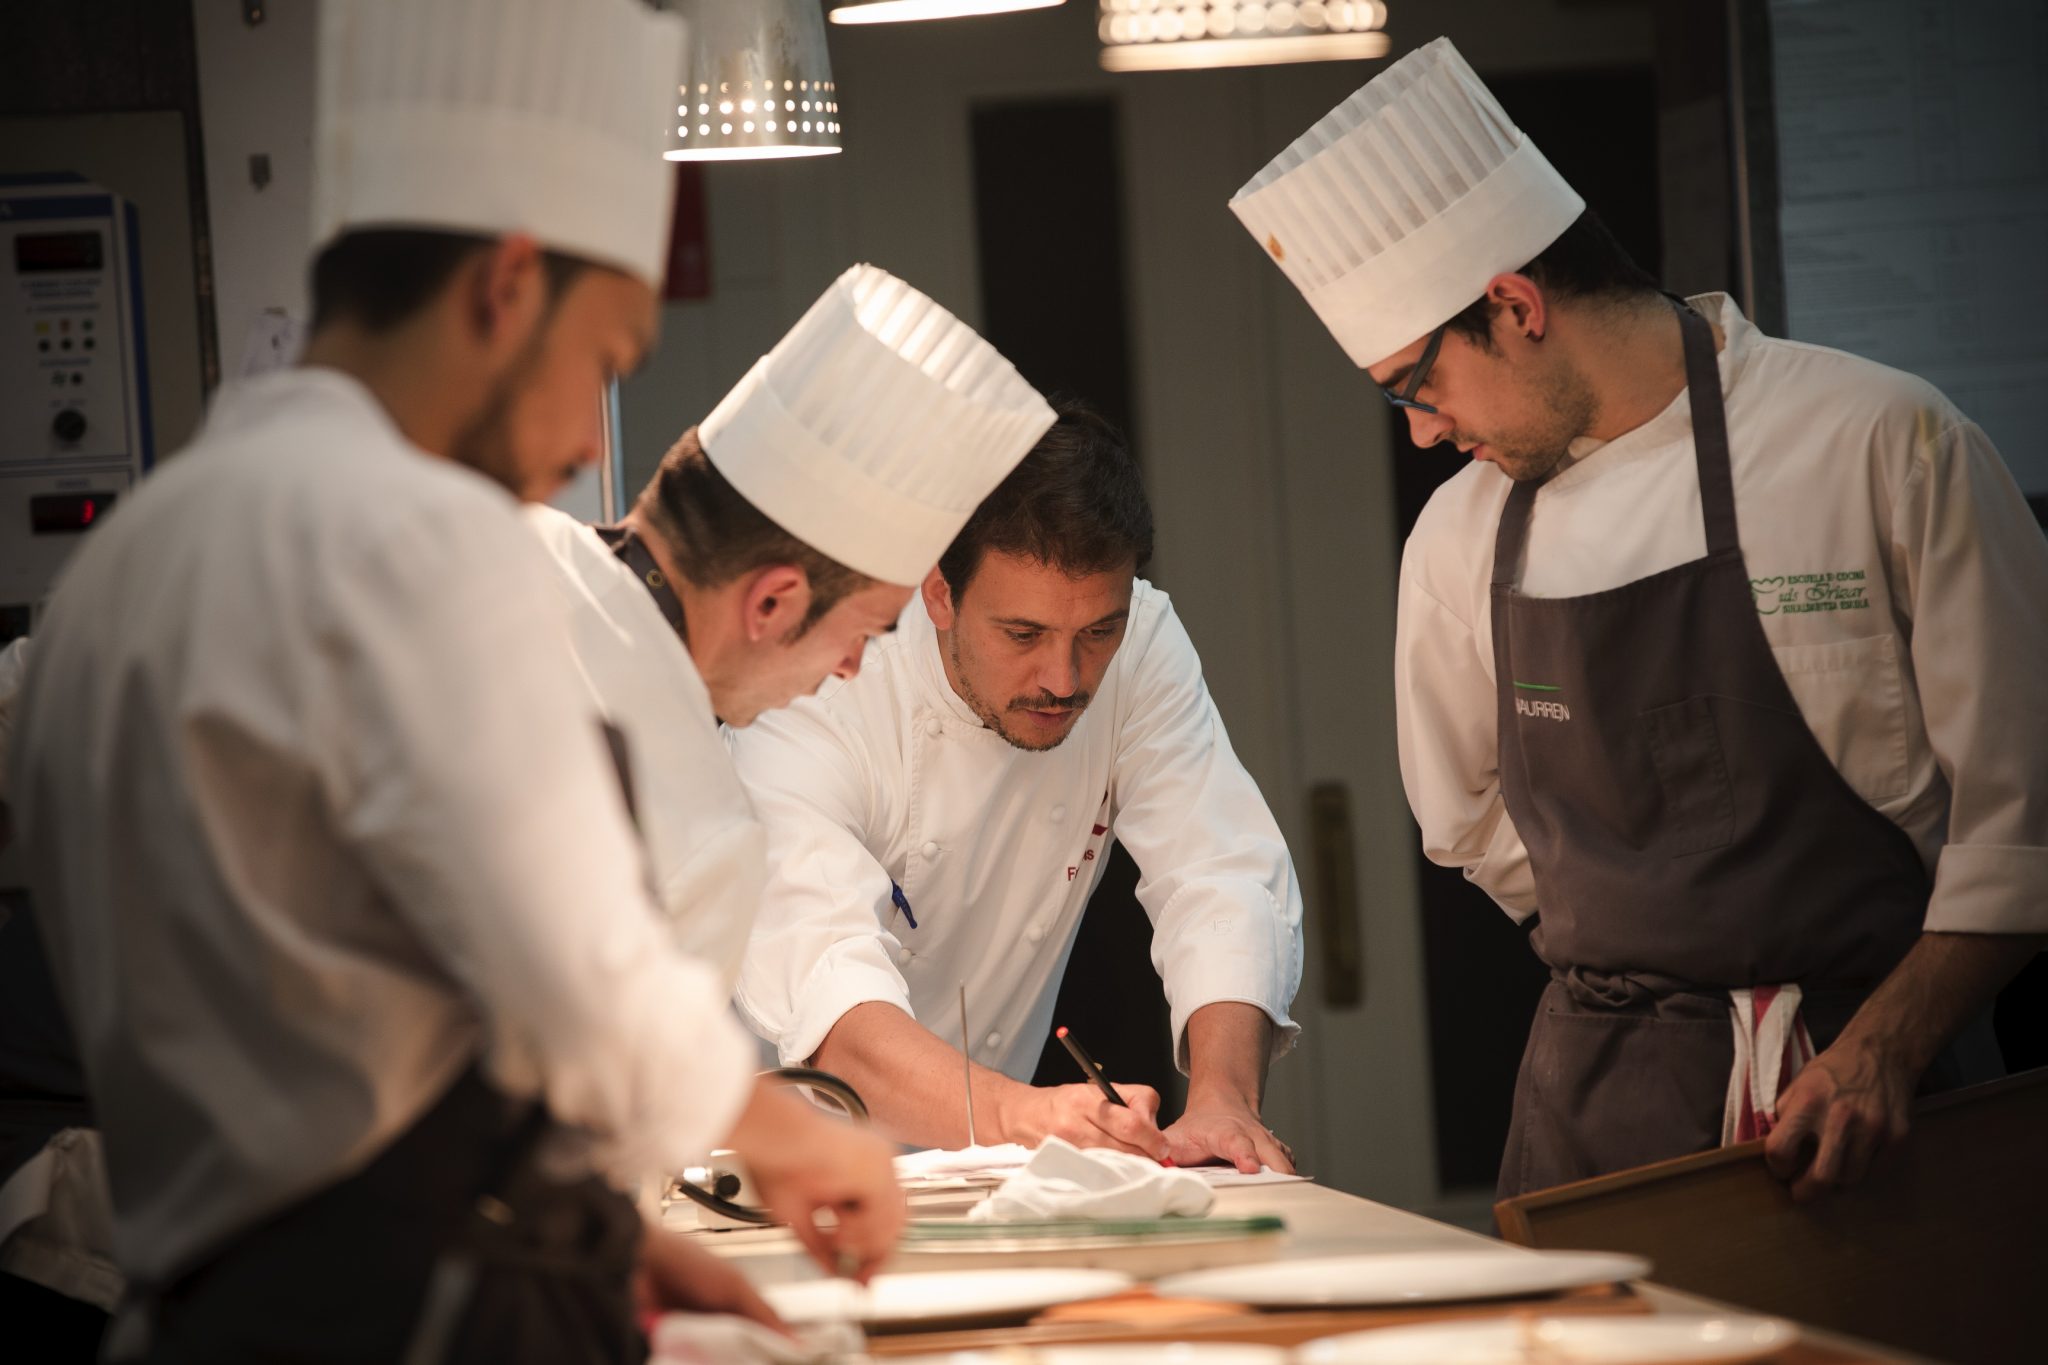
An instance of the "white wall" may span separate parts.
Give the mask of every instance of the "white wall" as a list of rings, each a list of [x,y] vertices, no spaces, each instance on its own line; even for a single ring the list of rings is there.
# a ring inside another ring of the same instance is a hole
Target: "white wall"
[[[1274,153],[1385,63],[1318,64],[1250,71],[1109,75],[1097,67],[1093,4],[1071,0],[1061,9],[1009,16],[831,30],[848,151],[819,161],[710,166],[706,177],[713,298],[667,308],[661,349],[624,391],[627,487],[638,487],[676,433],[701,416],[845,264],[866,259],[901,274],[971,321],[980,316],[968,120],[977,101],[1110,94],[1120,104],[1134,404],[1160,535],[1154,574],[1169,586],[1198,646],[1236,747],[1267,795],[1309,877],[1304,795],[1313,781],[1342,780],[1350,787],[1367,965],[1366,1005],[1358,1011],[1324,1012],[1312,905],[1308,975],[1296,1010],[1306,1029],[1300,1053],[1275,1067],[1270,1119],[1328,1183],[1415,1207],[1436,1202],[1422,957],[1414,880],[1414,835],[1396,773],[1391,713],[1394,523],[1384,407],[1224,207],[1231,193]],[[1481,72],[1648,63],[1653,49],[1648,6],[1496,0],[1393,0],[1396,53],[1447,32]]]
[[[303,321],[306,314],[306,267],[310,241],[312,133],[317,13],[315,0],[266,0],[262,24],[245,24],[241,0],[192,0],[214,278],[217,332],[223,378],[240,374],[251,327],[266,309],[280,309]],[[258,153],[269,156],[271,181],[260,189],[251,181],[250,158]]]

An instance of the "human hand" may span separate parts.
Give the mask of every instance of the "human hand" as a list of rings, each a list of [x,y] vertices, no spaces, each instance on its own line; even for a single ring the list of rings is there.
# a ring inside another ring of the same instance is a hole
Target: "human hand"
[[[1108,1148],[1137,1154],[1164,1161],[1170,1145],[1156,1122],[1161,1099],[1157,1091],[1145,1085],[1114,1085],[1126,1105],[1111,1105],[1096,1086],[1086,1083],[1056,1086],[1017,1086],[999,1100],[1000,1139],[1034,1148],[1047,1136],[1057,1136],[1078,1147]]]
[[[744,1317],[788,1336],[790,1331],[748,1281],[729,1263],[680,1236],[650,1225],[643,1241],[635,1283],[642,1310],[730,1314]]]
[[[1295,1174],[1292,1150],[1263,1125],[1258,1115],[1243,1102],[1223,1101],[1200,1103],[1192,1099],[1181,1118],[1165,1130],[1173,1163],[1180,1166],[1193,1166],[1220,1160],[1246,1174],[1256,1174],[1263,1165],[1284,1174]]]
[[[729,1142],[742,1156],[761,1199],[776,1217],[787,1224],[823,1269],[865,1282],[898,1242],[906,1217],[906,1200],[894,1176],[893,1147],[872,1133],[831,1117],[779,1086],[760,1081]],[[818,1223],[823,1212],[832,1215],[829,1228]]]
[[[1916,1077],[1893,1055],[1873,1045],[1839,1041],[1808,1064],[1782,1094],[1763,1151],[1770,1171],[1791,1183],[1792,1198],[1802,1202],[1863,1180],[1874,1158],[1906,1136]]]

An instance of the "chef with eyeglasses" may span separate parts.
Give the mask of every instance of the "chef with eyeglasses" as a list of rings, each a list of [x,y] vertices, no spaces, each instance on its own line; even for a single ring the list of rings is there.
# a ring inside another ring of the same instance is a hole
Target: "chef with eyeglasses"
[[[1905,1130],[1914,1093],[1998,1074],[1988,1005],[2048,933],[2048,715],[2037,698],[2048,664],[2048,543],[1984,431],[1926,382],[1849,354],[1766,336],[1722,293],[1675,299],[1634,264],[1444,38],[1385,69],[1261,170],[1230,203],[1254,241],[1301,291],[1353,361],[1406,416],[1417,445],[1454,447],[1473,459],[1432,497],[1407,544],[1401,570],[1396,656],[1400,765],[1428,857],[1463,871],[1521,923],[1552,975],[1526,1046],[1499,1184],[1504,1196],[1755,1137],[1798,1197],[1855,1181]]]

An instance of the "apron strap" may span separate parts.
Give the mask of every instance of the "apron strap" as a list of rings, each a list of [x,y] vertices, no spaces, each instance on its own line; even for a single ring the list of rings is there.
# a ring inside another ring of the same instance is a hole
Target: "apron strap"
[[[592,529],[620,561],[628,567],[649,591],[656,605],[677,636],[687,642],[687,624],[680,599],[637,532],[629,524],[593,525]]]
[[[1689,304],[1679,309],[1696,463],[1709,556],[1739,549],[1729,444],[1712,328]]]
[[[1531,511],[1540,483],[1536,481],[1517,481],[1513,485],[1497,529],[1492,579],[1495,589],[1512,589],[1518,579]]]

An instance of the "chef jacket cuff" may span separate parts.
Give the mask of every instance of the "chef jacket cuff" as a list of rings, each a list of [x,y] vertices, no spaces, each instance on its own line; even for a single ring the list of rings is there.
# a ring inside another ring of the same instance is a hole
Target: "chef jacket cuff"
[[[859,1004],[871,1002],[890,1003],[915,1018],[903,977],[889,966],[864,959],[868,954],[829,950],[808,975],[798,993],[789,1025],[775,1041],[783,1066],[807,1066],[839,1019]],[[892,937],[886,936],[855,946],[886,954],[897,947]]]
[[[1524,923],[1537,909],[1536,889],[1528,851],[1512,822],[1503,811],[1496,822],[1486,849],[1480,860],[1464,869],[1466,878],[1485,891],[1516,924]]]
[[[1183,886],[1161,911],[1158,920],[1179,925],[1169,941],[1155,945],[1155,964],[1167,989],[1176,1065],[1184,1074],[1189,1073],[1188,1021],[1195,1012],[1209,1004],[1227,1002],[1250,1004],[1264,1011],[1275,1025],[1269,1063],[1292,1049],[1301,1030],[1287,1013],[1301,976],[1302,942],[1298,920],[1289,921],[1264,885],[1246,881],[1202,881]],[[1195,909],[1182,906],[1183,899],[1200,896],[1210,903]]]
[[[2048,899],[2040,889],[2048,884],[2048,847],[1951,844],[1941,850],[1924,927],[1929,932],[1997,934],[2048,934]]]
[[[690,1049],[688,1067],[674,1079],[673,1094],[685,1098],[661,1128],[660,1168],[670,1175],[702,1162],[708,1152],[727,1141],[753,1093],[759,1053],[752,1037],[729,1008],[710,1018]]]

